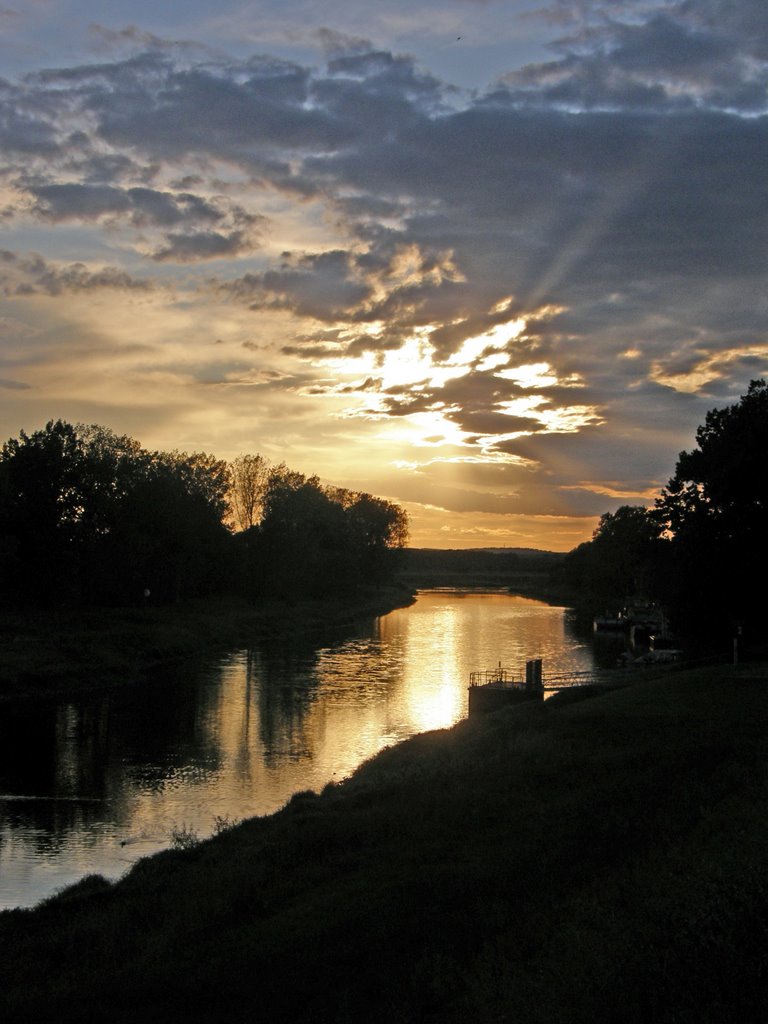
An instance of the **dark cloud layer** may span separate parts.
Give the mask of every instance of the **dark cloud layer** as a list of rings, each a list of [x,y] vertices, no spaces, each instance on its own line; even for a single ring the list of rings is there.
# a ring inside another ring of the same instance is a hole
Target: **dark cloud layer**
[[[0,292],[8,297],[36,295],[58,296],[69,293],[114,289],[122,291],[144,292],[155,290],[156,284],[151,280],[136,278],[116,267],[105,267],[93,271],[80,262],[58,266],[51,263],[38,254],[19,256],[9,251],[0,250]]]
[[[79,183],[41,183],[16,179],[17,190],[31,199],[31,213],[41,221],[56,224],[68,222],[101,222],[112,228],[132,227],[138,232],[156,231],[159,235],[160,243],[148,253],[153,259],[183,263],[236,256],[258,249],[258,237],[265,222],[265,217],[249,212],[221,195],[207,198],[188,192],[173,193],[145,187],[122,188],[107,184]],[[9,207],[6,217],[15,212]]]

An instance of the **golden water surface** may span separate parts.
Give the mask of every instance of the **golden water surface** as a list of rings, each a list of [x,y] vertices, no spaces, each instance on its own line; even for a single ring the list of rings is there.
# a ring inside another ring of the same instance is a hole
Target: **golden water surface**
[[[528,658],[541,657],[547,672],[592,668],[592,649],[571,632],[564,609],[501,593],[426,591],[412,606],[362,624],[355,634],[317,648],[290,642],[237,651],[214,663],[155,678],[146,685],[14,712],[0,723],[0,908],[32,904],[90,872],[117,878],[139,857],[169,846],[174,835],[206,837],[227,821],[274,812],[296,792],[340,780],[384,747],[422,731],[451,726],[466,715],[468,674],[498,665],[518,670]]]

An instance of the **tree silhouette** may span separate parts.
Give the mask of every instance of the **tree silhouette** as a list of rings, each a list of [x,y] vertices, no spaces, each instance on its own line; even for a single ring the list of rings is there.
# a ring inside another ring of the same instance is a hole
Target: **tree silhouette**
[[[75,572],[75,559],[80,525],[89,503],[82,484],[83,445],[74,427],[61,421],[50,421],[44,428],[29,435],[22,431],[19,438],[7,440],[0,453],[0,519],[2,587],[15,600],[24,602],[32,597],[40,604],[49,604],[63,593],[71,591]]]
[[[352,591],[361,581],[379,583],[392,567],[392,553],[406,542],[408,520],[400,507],[367,494],[323,486],[317,477],[306,477],[283,464],[270,468],[261,455],[242,456],[230,465],[206,453],[148,452],[138,442],[97,425],[73,425],[60,420],[49,422],[43,429],[8,440],[0,450],[0,601],[7,605],[108,605],[141,603],[147,590],[156,604],[228,589],[261,599],[321,597]],[[233,537],[225,523],[233,519],[243,529]]]
[[[393,570],[395,554],[407,541],[407,515],[399,506],[368,494],[337,487],[324,487],[316,476],[307,477],[280,464],[271,470],[262,501],[262,515],[259,525],[236,536],[235,540],[241,551],[238,563],[246,593],[261,596],[272,595],[290,599],[348,594],[361,584],[379,584]]]
[[[233,520],[238,529],[247,530],[258,524],[261,518],[265,496],[270,477],[270,469],[268,461],[260,455],[245,454],[238,457],[230,465],[230,475],[229,498]]]
[[[640,596],[649,599],[657,592],[657,581],[669,546],[660,538],[659,521],[654,512],[642,506],[622,506],[614,512],[602,515],[590,541],[580,545],[566,556],[557,571],[558,581],[579,597],[580,603],[588,605],[590,612],[606,609],[618,609],[627,597]]]
[[[43,429],[8,440],[0,451],[0,598],[7,603],[46,605],[68,603],[133,603],[149,587],[157,599],[171,599],[212,588],[227,532],[221,522],[226,510],[227,464],[201,453],[148,453],[132,438],[120,437],[102,426],[74,426],[61,420],[49,422]]]
[[[764,380],[752,380],[746,394],[734,405],[710,411],[696,433],[697,448],[679,454],[675,472],[656,503],[660,522],[672,539],[673,569],[667,582],[667,598],[679,608],[682,617],[689,623],[715,623],[727,620],[759,623],[761,614],[755,605],[750,582],[763,580],[768,563],[765,540],[768,530],[768,388]]]

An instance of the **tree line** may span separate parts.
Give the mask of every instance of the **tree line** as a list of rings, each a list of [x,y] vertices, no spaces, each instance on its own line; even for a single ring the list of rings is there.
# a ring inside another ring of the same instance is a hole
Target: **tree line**
[[[767,631],[760,594],[768,563],[768,387],[763,379],[751,381],[747,391],[734,405],[709,411],[696,433],[696,448],[680,453],[672,476],[651,507],[625,506],[602,516],[592,539],[567,554],[557,571],[557,581],[592,611],[618,607],[630,593],[655,600],[667,608],[677,629],[691,634],[742,628],[764,639]]]
[[[408,519],[402,507],[370,494],[322,485],[316,476],[309,477],[257,455],[244,455],[230,463],[205,453],[148,451],[136,440],[99,425],[72,424],[59,419],[34,432],[9,439],[0,450],[0,602],[6,606],[119,605],[168,602],[230,591],[252,599],[322,597],[348,592],[363,584],[379,584],[392,572],[398,551],[407,543]]]

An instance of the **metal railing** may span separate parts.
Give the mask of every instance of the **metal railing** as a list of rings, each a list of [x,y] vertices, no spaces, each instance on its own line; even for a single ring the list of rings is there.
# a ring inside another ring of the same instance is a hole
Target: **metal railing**
[[[524,679],[514,677],[512,671],[499,667],[494,669],[483,671],[470,673],[470,687],[490,685],[504,687],[521,686],[525,685]]]
[[[541,689],[550,692],[575,687],[591,685],[616,687],[629,684],[639,679],[653,679],[689,669],[719,666],[728,667],[738,674],[750,674],[750,664],[733,665],[731,656],[726,653],[695,658],[687,658],[666,662],[649,662],[644,664],[640,661],[630,662],[624,667],[612,669],[597,669],[541,675]],[[526,671],[505,669],[500,663],[495,669],[470,673],[470,687],[485,686],[489,685],[501,688],[527,688]],[[761,664],[753,673],[761,678],[766,674],[765,666]]]
[[[547,692],[576,686],[593,685],[615,685],[622,682],[629,682],[632,676],[625,668],[617,670],[597,670],[573,671],[542,676],[542,688]],[[470,673],[470,687],[491,686],[502,688],[520,687],[526,688],[525,674],[499,667],[494,669]]]
[[[543,689],[548,690],[555,690],[575,686],[591,685],[601,682],[607,682],[606,676],[612,676],[617,673],[601,673],[591,670],[574,671],[544,676],[543,681]]]

